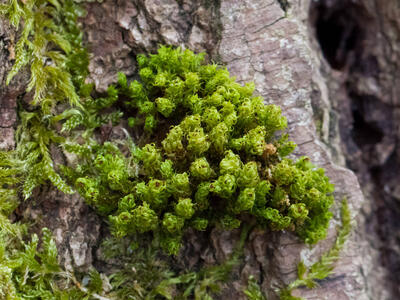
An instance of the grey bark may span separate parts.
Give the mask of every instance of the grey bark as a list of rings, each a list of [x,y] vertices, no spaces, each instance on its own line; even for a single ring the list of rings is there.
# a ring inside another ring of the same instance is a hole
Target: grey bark
[[[158,44],[170,44],[189,48],[197,52],[205,51],[209,60],[225,64],[230,72],[241,82],[254,81],[258,92],[267,102],[280,105],[288,119],[290,136],[298,145],[295,156],[308,155],[313,162],[323,167],[336,186],[335,216],[327,238],[311,250],[291,234],[254,231],[245,247],[244,261],[234,272],[233,279],[222,292],[221,299],[244,299],[242,291],[247,283],[248,274],[255,275],[271,299],[276,299],[273,290],[290,282],[296,277],[296,265],[301,257],[309,264],[332,244],[336,231],[338,205],[342,197],[348,198],[357,225],[335,270],[335,274],[324,281],[315,290],[297,289],[294,294],[310,299],[394,299],[398,296],[397,283],[399,264],[398,222],[400,190],[396,184],[400,177],[399,122],[400,118],[399,73],[400,8],[396,0],[381,1],[377,0],[328,0],[324,1],[244,0],[193,1],[157,0],[107,0],[102,3],[86,3],[88,14],[82,21],[91,56],[89,79],[94,82],[99,93],[115,81],[117,71],[121,71],[134,78],[136,74],[135,54],[154,51]],[[67,197],[49,186],[38,190],[25,209],[25,218],[40,219],[39,226],[48,226],[55,235],[62,262],[67,268],[86,269],[93,263],[99,263],[95,250],[104,226],[96,215],[77,195]],[[28,74],[24,73],[10,86],[5,86],[5,74],[11,67],[16,33],[0,19],[0,148],[14,148],[13,132],[17,123],[16,104],[18,97],[23,97]],[[233,250],[239,233],[214,230],[210,236],[188,233],[185,246],[176,264],[193,266],[217,263],[225,260]],[[53,155],[58,162],[66,158],[54,148]]]

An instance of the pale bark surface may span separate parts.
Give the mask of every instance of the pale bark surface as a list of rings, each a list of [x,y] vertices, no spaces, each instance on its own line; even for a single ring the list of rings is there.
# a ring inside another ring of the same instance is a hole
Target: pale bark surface
[[[91,54],[90,77],[99,92],[115,81],[117,71],[122,71],[133,78],[137,77],[135,59],[136,54],[153,51],[161,44],[181,45],[197,52],[204,51],[208,53],[208,59],[225,64],[230,72],[241,82],[254,81],[258,92],[269,103],[280,105],[289,121],[289,135],[298,145],[295,155],[308,155],[313,162],[326,169],[329,176],[336,186],[336,212],[342,196],[348,198],[357,225],[336,268],[334,275],[321,282],[315,290],[299,289],[294,294],[310,299],[350,300],[379,299],[394,299],[398,298],[397,281],[399,270],[399,211],[400,147],[396,147],[400,138],[400,74],[399,70],[400,6],[396,1],[363,0],[289,1],[290,8],[283,4],[286,0],[222,0],[218,1],[160,0],[108,0],[101,3],[86,3],[88,14],[82,21],[87,43]],[[78,195],[66,196],[50,187],[37,190],[25,209],[25,217],[38,220],[37,227],[48,226],[55,235],[62,263],[68,268],[84,269],[93,264],[100,265],[96,252],[100,236],[104,234],[106,226]],[[243,263],[234,270],[233,279],[221,295],[221,299],[243,299],[243,291],[249,274],[255,275],[270,298],[275,300],[273,290],[290,282],[296,277],[296,265],[300,258],[310,263],[333,243],[338,222],[334,219],[327,239],[311,250],[290,233],[252,232],[246,245]],[[5,77],[12,64],[16,34],[4,20],[0,20],[0,148],[11,149],[14,145],[13,134],[17,122],[16,107],[17,99],[23,97],[28,74],[22,73],[6,88]],[[177,264],[193,266],[221,262],[231,253],[239,233],[214,230],[210,236],[189,233]],[[53,156],[57,162],[66,161],[65,155],[53,148]],[[112,134],[120,134],[117,127]],[[356,175],[346,167],[355,169]]]

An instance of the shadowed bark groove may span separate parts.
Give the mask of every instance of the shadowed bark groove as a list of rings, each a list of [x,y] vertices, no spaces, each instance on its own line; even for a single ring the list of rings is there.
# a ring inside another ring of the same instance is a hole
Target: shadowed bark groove
[[[398,147],[400,137],[399,124],[399,88],[400,76],[398,71],[399,63],[400,14],[398,1],[384,1],[369,0],[359,1],[332,0],[316,2],[312,5],[310,11],[312,25],[323,54],[330,66],[324,66],[323,71],[326,75],[332,104],[339,116],[340,135],[343,141],[342,146],[348,167],[355,171],[367,200],[362,212],[363,217],[366,221],[365,229],[370,244],[380,254],[376,259],[375,265],[382,265],[386,273],[376,277],[373,273],[370,281],[375,299],[392,299],[400,297],[398,281],[400,268],[400,251],[398,234],[400,209],[399,205],[400,193],[397,182],[400,178],[400,154]]]

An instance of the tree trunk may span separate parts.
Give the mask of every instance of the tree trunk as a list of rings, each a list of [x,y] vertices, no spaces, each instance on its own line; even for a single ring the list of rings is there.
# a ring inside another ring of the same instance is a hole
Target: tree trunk
[[[180,0],[107,0],[102,3],[86,3],[87,15],[82,21],[87,44],[91,55],[89,79],[95,83],[97,91],[102,92],[110,84],[116,81],[116,72],[121,71],[132,77],[136,75],[135,55],[155,51],[160,43],[184,46],[196,52],[207,52],[209,60],[224,64],[239,82],[255,81],[257,91],[267,102],[279,105],[288,119],[290,136],[298,145],[295,156],[308,155],[315,164],[325,168],[336,188],[335,197],[337,204],[334,208],[337,220],[340,200],[346,196],[357,224],[335,269],[335,273],[314,289],[298,289],[292,294],[310,299],[395,299],[400,296],[396,280],[399,276],[399,209],[400,189],[396,183],[400,180],[400,151],[398,146],[400,135],[400,74],[399,70],[400,6],[397,0],[327,0],[323,1],[249,0],[204,0],[198,1]],[[36,227],[49,227],[55,236],[62,264],[68,269],[86,270],[92,264],[101,265],[96,250],[106,226],[77,194],[68,196],[49,186],[36,191],[30,200],[24,204],[24,217],[37,220]],[[333,221],[327,238],[311,250],[289,232],[253,232],[245,246],[245,258],[222,293],[219,299],[245,299],[242,292],[250,275],[254,275],[267,293],[269,299],[275,299],[274,289],[289,283],[296,278],[296,266],[301,257],[307,262],[312,261],[332,245],[336,231]],[[28,74],[22,72],[9,87],[5,85],[5,77],[12,64],[17,35],[5,20],[0,20],[0,149],[14,148],[14,133],[17,123],[16,102],[24,97]],[[177,263],[183,265],[208,264],[222,262],[231,254],[238,238],[238,231],[227,232],[214,229],[210,236],[189,232]],[[56,162],[66,161],[66,157],[59,149],[53,148],[51,153]],[[119,134],[116,127],[111,134]]]

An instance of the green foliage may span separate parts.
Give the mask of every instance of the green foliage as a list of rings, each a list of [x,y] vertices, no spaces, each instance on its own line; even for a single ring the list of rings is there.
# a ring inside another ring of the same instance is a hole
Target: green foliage
[[[192,272],[186,273],[177,277],[174,277],[161,282],[153,292],[147,299],[152,299],[152,294],[161,295],[170,300],[175,299],[190,299],[203,300],[201,299],[213,300],[212,295],[220,291],[222,283],[228,280],[233,267],[237,264],[237,261],[231,259],[220,265],[204,268],[196,272]],[[178,285],[185,286],[182,293],[171,287]]]
[[[221,290],[221,284],[229,279],[233,268],[239,263],[239,258],[242,254],[245,241],[252,227],[246,226],[242,228],[239,241],[231,257],[219,265],[205,267],[197,271],[184,270],[179,274],[171,270],[171,262],[160,256],[158,239],[150,241],[148,236],[136,236],[131,239],[126,238],[118,239],[114,237],[104,240],[100,248],[103,259],[111,263],[116,270],[108,277],[93,270],[89,274],[86,286],[92,290],[107,297],[106,299],[144,299],[148,300],[159,299],[179,299],[183,300],[192,299],[212,299],[213,295]],[[109,282],[112,290],[104,291],[104,282]]]
[[[291,291],[299,287],[304,286],[311,288],[318,286],[318,280],[323,280],[333,273],[335,263],[339,258],[340,253],[343,248],[348,237],[351,231],[351,219],[349,207],[346,199],[342,200],[341,213],[341,219],[342,223],[340,229],[339,227],[338,232],[334,245],[327,252],[322,255],[320,259],[309,267],[306,266],[302,260],[298,265],[298,278],[281,291],[280,296],[282,300],[300,299],[292,296]]]
[[[18,28],[19,24],[23,19],[24,24],[21,35],[16,46],[16,56],[14,65],[7,78],[7,85],[22,67],[30,64],[31,76],[27,91],[34,89],[33,105],[40,104],[45,112],[49,113],[49,109],[59,101],[67,99],[73,105],[79,105],[79,98],[75,90],[72,78],[73,72],[69,72],[68,66],[72,63],[73,59],[67,55],[74,51],[73,56],[79,56],[80,49],[76,49],[80,44],[76,37],[80,33],[76,26],[76,18],[84,13],[70,1],[63,1],[29,0],[25,1],[9,0],[9,3],[0,5],[0,13],[8,17],[12,25]]]
[[[15,155],[20,161],[19,175],[23,177],[23,193],[25,198],[29,198],[34,188],[48,180],[65,193],[72,193],[73,191],[55,170],[53,161],[49,150],[52,143],[59,144],[64,140],[55,130],[55,122],[62,120],[66,112],[60,116],[54,117],[56,104],[68,101],[72,106],[81,107],[77,91],[83,83],[87,73],[88,57],[87,51],[82,47],[82,34],[77,24],[77,18],[84,15],[84,11],[69,0],[61,1],[32,0],[24,1],[11,0],[7,3],[0,6],[0,13],[8,18],[13,26],[18,27],[19,23],[23,23],[23,28],[16,46],[16,56],[14,65],[7,78],[7,84],[23,66],[29,65],[31,78],[26,91],[34,90],[33,98],[29,112],[23,110],[20,114],[21,124],[16,132],[17,147]]]
[[[103,288],[103,282],[100,274],[96,269],[92,269],[89,273],[90,280],[88,286],[89,290],[95,292],[101,292]]]
[[[238,265],[240,256],[242,255],[244,244],[252,227],[247,225],[241,229],[240,238],[230,258],[221,264],[219,265],[204,267],[196,272],[189,272],[163,280],[159,284],[145,299],[153,299],[157,295],[161,295],[169,300],[176,299],[187,299],[204,300],[202,299],[212,300],[213,294],[218,293],[221,289],[221,284],[227,281],[230,277],[233,268]]]
[[[154,294],[153,292],[162,281],[173,277],[174,273],[166,261],[158,256],[159,252],[159,247],[153,244],[149,241],[145,239],[132,240],[124,239],[110,238],[103,241],[101,248],[105,258],[114,262],[114,271],[108,278],[112,288],[106,295],[111,299],[146,299],[147,295]]]
[[[302,298],[292,296],[292,291],[299,287],[305,286],[308,288],[313,288],[319,285],[317,281],[325,279],[333,273],[335,263],[339,258],[340,253],[343,248],[348,237],[351,231],[351,219],[349,207],[346,199],[342,200],[341,213],[341,225],[338,231],[335,242],[329,250],[320,257],[320,259],[309,267],[306,266],[302,260],[297,266],[298,272],[298,278],[283,289],[279,291],[279,298],[282,300],[305,300]],[[256,281],[253,276],[250,276],[248,282],[248,286],[244,293],[249,300],[266,300],[267,298]]]
[[[89,293],[84,292],[71,282],[73,275],[62,270],[58,263],[56,246],[49,229],[43,228],[41,241],[36,234],[31,235],[30,242],[26,241],[28,228],[26,224],[10,221],[10,216],[19,204],[18,189],[25,179],[27,163],[30,158],[31,153],[26,153],[26,160],[20,160],[18,149],[13,151],[0,151],[0,266],[0,298],[9,300],[30,299],[89,299]]]
[[[34,188],[48,181],[52,182],[58,189],[66,193],[74,192],[54,169],[54,163],[49,150],[52,143],[58,145],[64,142],[64,138],[57,133],[55,123],[63,119],[63,116],[55,118],[56,104],[66,103],[80,108],[78,91],[87,74],[88,55],[82,44],[82,34],[77,25],[77,18],[83,15],[83,11],[71,1],[44,0],[34,1],[23,1],[11,0],[4,4],[0,4],[0,15],[5,15],[14,27],[24,24],[16,47],[15,63],[7,78],[7,85],[24,66],[29,66],[31,77],[26,91],[34,91],[28,112],[21,108],[19,116],[21,123],[16,132],[17,148],[12,151],[0,151],[0,299],[89,299],[89,293],[84,292],[72,283],[74,275],[64,271],[58,265],[56,248],[49,231],[44,228],[41,243],[36,235],[32,235],[30,242],[24,242],[28,226],[18,223],[12,223],[8,217],[19,204],[19,191],[25,198],[29,198]]]
[[[79,88],[82,108],[72,108],[65,110],[60,114],[52,118],[53,123],[60,121],[64,121],[61,132],[70,133],[75,128],[79,129],[84,128],[85,132],[81,134],[83,138],[88,139],[92,136],[95,130],[105,124],[110,124],[115,125],[119,123],[122,116],[121,112],[117,110],[110,112],[104,112],[118,100],[116,89],[112,86],[108,87],[107,94],[103,97],[94,98],[90,95],[94,86],[90,84],[84,84],[83,81],[77,83]]]
[[[21,170],[24,177],[23,188],[23,193],[26,200],[30,196],[34,188],[44,183],[48,180],[54,184],[58,189],[65,193],[71,194],[73,191],[54,169],[53,161],[51,157],[49,148],[52,143],[60,143],[64,139],[56,133],[41,119],[39,114],[34,112],[20,112],[21,124],[16,133],[17,146],[16,153],[22,164],[22,168]]]
[[[0,226],[1,230],[10,234],[17,234],[14,232],[14,228],[8,220],[7,217],[18,205],[19,203],[17,187],[21,180],[22,166],[21,162],[17,159],[15,151],[0,151],[0,183],[1,181],[0,190]]]
[[[248,300],[267,300],[267,299],[261,290],[260,287],[255,279],[252,275],[250,275],[248,280],[248,284],[247,288],[244,292],[244,293],[247,297]]]
[[[41,246],[39,248],[39,239],[36,234],[32,235],[31,240],[27,243],[23,241],[20,237],[8,234],[2,231],[0,238],[0,298],[9,300],[30,299],[72,299],[70,297],[76,297],[82,299],[87,295],[79,290],[75,285],[68,283],[71,276],[71,274],[61,270],[57,260],[57,250],[54,242],[51,237],[51,233],[45,227],[42,232]],[[21,225],[15,224],[11,224],[15,231],[19,231],[22,229]]]
[[[252,215],[260,225],[277,230],[293,230],[306,242],[312,244],[325,237],[331,215],[329,209],[333,201],[333,187],[322,169],[318,169],[304,157],[296,161],[284,157],[293,150],[294,144],[288,141],[286,136],[276,139],[277,131],[285,129],[287,124],[278,106],[265,105],[261,97],[253,95],[254,84],[242,86],[235,82],[227,70],[216,65],[203,64],[203,54],[197,55],[188,50],[160,47],[157,54],[138,56],[140,81],[129,82],[123,74],[119,74],[117,87],[111,87],[114,102],[119,98],[125,100],[126,110],[131,124],[137,132],[145,132],[139,140],[139,147],[131,147],[129,156],[116,148],[106,155],[102,146],[68,145],[66,149],[86,158],[86,164],[79,164],[70,179],[84,198],[102,214],[112,214],[109,218],[113,231],[117,236],[150,231],[161,236],[164,241],[162,245],[167,252],[176,254],[179,249],[180,237],[186,228],[205,229],[219,224],[225,228],[237,228],[246,215]],[[129,194],[135,206],[118,205]],[[137,170],[136,175],[130,170],[132,162]],[[208,220],[201,223],[193,220]]]

